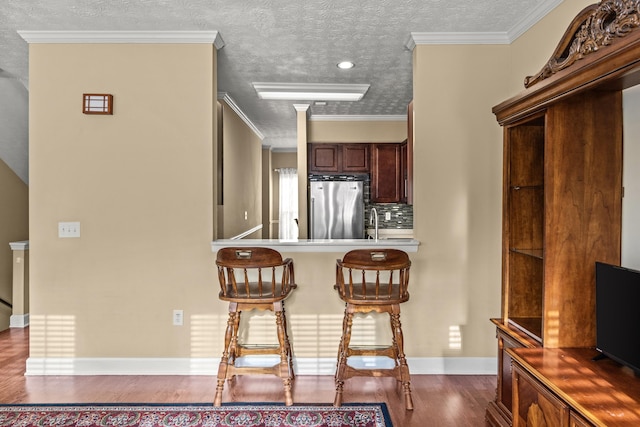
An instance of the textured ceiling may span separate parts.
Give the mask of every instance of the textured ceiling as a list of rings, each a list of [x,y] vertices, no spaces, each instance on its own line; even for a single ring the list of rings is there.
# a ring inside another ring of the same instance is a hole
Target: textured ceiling
[[[28,44],[18,35],[17,30],[217,30],[226,44],[219,52],[219,91],[229,95],[264,137],[263,144],[279,148],[296,146],[294,101],[265,101],[258,98],[250,82],[367,83],[372,86],[361,102],[331,102],[324,106],[311,106],[311,115],[403,115],[412,96],[412,53],[406,46],[413,33],[487,33],[503,35],[505,40],[514,38],[523,26],[530,25],[563,0],[318,0],[314,1],[284,0],[3,0],[0,4],[0,78],[14,77],[28,87]],[[335,65],[342,60],[351,60],[357,64],[353,70],[340,70]]]

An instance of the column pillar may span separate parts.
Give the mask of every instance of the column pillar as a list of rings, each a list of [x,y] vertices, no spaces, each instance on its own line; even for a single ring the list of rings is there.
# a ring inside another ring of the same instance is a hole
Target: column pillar
[[[13,252],[13,279],[12,314],[10,318],[10,327],[25,328],[29,323],[29,241],[22,241],[20,242],[11,242],[10,246]]]
[[[307,211],[308,213],[307,200],[308,174],[307,167],[307,129],[309,104],[294,104],[297,114],[297,163],[298,185],[298,214],[299,238],[304,239],[308,238],[307,228],[308,229]]]

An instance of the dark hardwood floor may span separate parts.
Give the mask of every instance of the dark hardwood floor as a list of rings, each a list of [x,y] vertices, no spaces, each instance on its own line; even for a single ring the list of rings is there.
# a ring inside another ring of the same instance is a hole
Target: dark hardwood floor
[[[28,355],[28,329],[13,328],[0,332],[0,403],[212,403],[215,392],[215,379],[211,376],[24,376],[26,359]],[[485,426],[484,413],[488,403],[495,396],[496,376],[478,376],[412,375],[414,411],[405,411],[401,389],[393,378],[352,378],[345,383],[344,402],[387,402],[394,426],[421,426],[438,427]],[[238,377],[233,385],[225,387],[224,401],[267,402],[283,400],[282,383],[277,377]],[[299,403],[332,403],[334,396],[333,376],[297,376],[294,385],[294,402]]]

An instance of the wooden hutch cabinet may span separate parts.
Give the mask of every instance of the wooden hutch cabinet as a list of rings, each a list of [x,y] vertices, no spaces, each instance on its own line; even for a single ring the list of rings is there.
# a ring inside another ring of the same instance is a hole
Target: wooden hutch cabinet
[[[501,318],[491,319],[498,331],[498,380],[496,398],[486,410],[487,425],[496,426],[543,426],[634,425],[636,418],[629,418],[640,406],[640,379],[625,377],[621,369],[606,370],[613,383],[633,381],[626,403],[619,403],[623,414],[618,424],[604,423],[593,402],[576,394],[575,382],[560,382],[561,375],[555,371],[564,368],[591,370],[596,378],[603,373],[590,365],[595,343],[595,261],[620,264],[622,193],[622,90],[640,82],[640,0],[603,1],[585,8],[572,22],[548,63],[537,75],[526,78],[524,91],[494,107],[493,111],[503,128],[503,200],[502,301]],[[583,349],[570,359],[565,359],[564,349]]]
[[[504,305],[502,322],[525,333],[530,338],[543,347],[583,347],[595,345],[595,261],[620,263],[622,131],[622,101],[620,91],[597,91],[586,92],[548,106],[539,114],[505,125],[504,155],[503,230]]]

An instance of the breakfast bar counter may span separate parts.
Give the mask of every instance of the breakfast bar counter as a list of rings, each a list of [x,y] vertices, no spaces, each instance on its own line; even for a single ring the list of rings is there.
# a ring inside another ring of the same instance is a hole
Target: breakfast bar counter
[[[212,241],[211,246],[213,252],[217,252],[220,248],[233,246],[236,247],[255,247],[255,246],[271,248],[281,252],[347,252],[354,249],[364,249],[369,248],[374,249],[389,248],[402,250],[406,252],[417,252],[420,242],[412,238],[390,238],[388,239],[295,239],[290,240],[272,239],[221,239]]]

